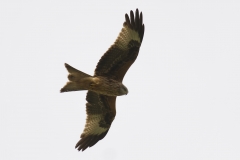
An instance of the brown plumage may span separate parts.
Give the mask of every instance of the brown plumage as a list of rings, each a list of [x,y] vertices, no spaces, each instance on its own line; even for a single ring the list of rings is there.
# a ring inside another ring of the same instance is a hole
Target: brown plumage
[[[137,8],[134,16],[133,11],[130,11],[130,18],[126,13],[124,25],[115,42],[101,58],[96,67],[94,76],[91,76],[76,69],[67,64],[65,66],[69,73],[68,77],[69,81],[61,90],[60,92],[74,91],[81,90],[88,90],[87,96],[86,98],[87,102],[86,107],[87,116],[86,123],[83,133],[82,133],[78,142],[75,147],[80,151],[80,150],[84,151],[85,149],[94,145],[100,140],[104,138],[109,130],[111,124],[115,117],[116,113],[115,103],[116,101],[116,96],[127,94],[128,92],[127,88],[121,83],[127,71],[137,58],[141,44],[143,39],[144,31],[144,27],[142,13],[138,14],[140,13]]]
[[[68,77],[69,81],[60,91],[60,92],[64,92],[82,90],[87,90],[95,92],[99,94],[101,94],[111,96],[120,96],[128,93],[128,91],[126,87],[120,82],[116,80],[107,77],[101,76],[91,76],[76,69],[69,65],[65,63],[65,66],[69,72],[69,73]]]

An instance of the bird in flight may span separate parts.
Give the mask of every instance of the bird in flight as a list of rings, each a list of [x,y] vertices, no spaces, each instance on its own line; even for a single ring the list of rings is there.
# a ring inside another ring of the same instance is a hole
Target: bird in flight
[[[64,92],[84,90],[88,90],[86,98],[86,111],[87,115],[85,127],[82,134],[81,133],[80,139],[75,146],[79,151],[83,151],[89,147],[91,147],[106,136],[115,117],[116,113],[116,96],[126,95],[128,91],[127,87],[122,84],[122,81],[127,71],[137,58],[143,38],[144,34],[144,28],[142,12],[141,14],[136,8],[135,17],[133,11],[130,11],[130,17],[125,13],[125,22],[123,23],[123,27],[116,40],[114,43],[101,58],[98,63],[95,70],[94,76],[89,75],[81,71],[76,69],[69,65],[65,63],[65,67],[69,73],[68,77],[69,81],[67,83],[59,92]]]

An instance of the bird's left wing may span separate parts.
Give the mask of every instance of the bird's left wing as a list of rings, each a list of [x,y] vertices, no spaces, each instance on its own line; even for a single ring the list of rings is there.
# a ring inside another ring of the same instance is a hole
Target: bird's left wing
[[[91,91],[88,91],[86,99],[88,103],[86,105],[87,118],[84,130],[80,137],[81,138],[78,142],[75,147],[76,148],[80,151],[80,150],[84,151],[85,149],[94,145],[100,140],[104,138],[108,132],[112,122],[114,119],[116,112],[115,107],[115,103],[116,97],[110,96],[101,95]]]

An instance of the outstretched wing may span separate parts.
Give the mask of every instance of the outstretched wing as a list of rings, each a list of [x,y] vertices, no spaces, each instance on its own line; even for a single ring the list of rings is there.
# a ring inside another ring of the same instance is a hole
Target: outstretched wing
[[[96,69],[95,70],[95,76],[106,76],[119,81],[122,82],[122,80],[126,72],[136,59],[142,42],[144,33],[144,30],[143,17],[141,12],[139,16],[139,12],[136,8],[135,17],[134,16],[133,11],[130,11],[130,18],[126,13],[125,17],[125,21],[123,25],[123,27],[118,37],[115,42],[101,58],[97,65]]]
[[[86,99],[88,103],[86,105],[86,109],[87,115],[86,124],[83,132],[80,137],[81,138],[78,142],[75,147],[76,148],[80,151],[80,150],[84,151],[85,149],[94,145],[100,140],[104,138],[106,135],[110,127],[112,122],[114,119],[116,112],[115,107],[115,103],[116,97],[112,97],[99,94],[96,93],[91,91],[88,91]]]

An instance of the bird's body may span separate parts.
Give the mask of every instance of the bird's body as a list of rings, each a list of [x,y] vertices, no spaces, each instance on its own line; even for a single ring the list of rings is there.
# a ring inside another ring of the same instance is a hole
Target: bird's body
[[[87,115],[86,124],[83,132],[80,137],[81,138],[76,145],[76,148],[83,151],[87,148],[93,146],[107,134],[116,114],[116,108],[115,104],[116,100],[116,96],[126,95],[128,93],[128,89],[121,83],[127,71],[137,58],[142,41],[144,33],[144,26],[143,22],[142,13],[139,14],[138,9],[136,9],[135,18],[132,10],[130,13],[130,18],[126,13],[125,17],[125,21],[122,29],[116,41],[101,58],[96,67],[95,72],[93,76],[87,74],[74,68],[67,64],[65,66],[69,73],[68,77],[69,81],[61,90],[61,92],[75,91],[82,90],[88,90],[86,99],[88,103],[86,105],[86,109]]]
[[[91,84],[89,89],[88,90],[95,92],[99,94],[110,96],[116,96],[127,95],[128,93],[128,91],[126,87],[120,82],[113,79],[112,79],[105,77],[100,76],[92,78],[93,83]]]
[[[84,73],[78,70],[67,64],[65,64],[65,66],[69,72],[70,73],[68,76],[69,81],[61,90],[61,92],[64,92],[76,90],[87,90],[95,92],[99,94],[110,96],[117,96],[126,95],[128,92],[127,88],[120,82],[116,80],[112,79],[108,77],[100,76],[91,76]]]

